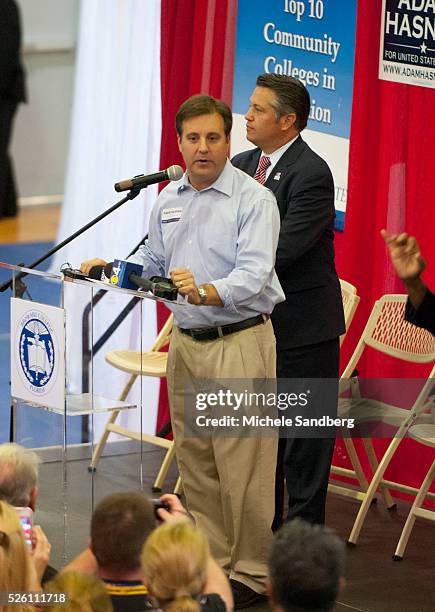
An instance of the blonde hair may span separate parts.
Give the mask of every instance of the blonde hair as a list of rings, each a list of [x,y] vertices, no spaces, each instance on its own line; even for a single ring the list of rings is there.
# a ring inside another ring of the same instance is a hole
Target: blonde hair
[[[113,612],[113,609],[110,597],[103,582],[97,578],[93,576],[81,574],[77,572],[66,572],[57,575],[54,579],[47,583],[44,588],[45,592],[59,594],[66,594],[67,600],[65,603],[61,602],[56,602],[49,605],[44,609],[53,612]]]
[[[32,562],[27,544],[25,542],[21,526],[15,509],[4,501],[0,501],[0,592],[25,592],[30,590],[32,585]],[[26,605],[20,606],[0,605],[1,612],[18,612],[33,609]]]
[[[203,533],[192,525],[183,521],[166,523],[162,524],[149,536],[143,548],[141,560],[145,581],[152,597],[156,599],[160,607],[166,612],[196,612],[200,610],[199,599],[205,583],[209,549],[207,540]]]

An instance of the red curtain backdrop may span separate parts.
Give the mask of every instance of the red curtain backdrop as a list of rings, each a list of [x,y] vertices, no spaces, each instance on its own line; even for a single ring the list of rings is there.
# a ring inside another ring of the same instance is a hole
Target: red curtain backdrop
[[[344,233],[336,235],[336,259],[339,276],[356,285],[361,296],[361,302],[348,337],[343,347],[342,363],[346,363],[375,300],[385,293],[405,293],[404,287],[395,275],[379,232],[384,227],[394,232],[406,231],[417,236],[428,261],[433,250],[435,191],[435,118],[434,114],[435,90],[378,80],[379,40],[381,17],[381,3],[368,0],[358,0],[355,69],[350,145],[348,200]],[[435,264],[433,260],[424,277],[428,284],[435,287]],[[366,361],[367,375],[376,374],[378,363],[371,355]],[[403,375],[409,371],[397,362],[390,375]]]
[[[355,68],[349,163],[348,200],[344,234],[336,234],[336,259],[339,276],[355,285],[362,299],[342,350],[342,367],[346,364],[363,329],[375,300],[385,293],[405,293],[404,287],[396,277],[379,231],[384,227],[394,232],[406,231],[417,236],[429,265],[424,280],[435,288],[435,261],[433,257],[435,184],[435,118],[433,113],[435,94],[433,89],[378,80],[379,42],[382,3],[369,0],[358,0]],[[405,440],[387,472],[387,477],[401,480],[419,486],[434,454],[420,445]],[[358,369],[362,376],[416,377],[429,375],[430,366],[410,366],[403,362],[381,357],[369,348]],[[341,445],[337,445],[336,459],[346,454]],[[377,444],[383,448],[387,441],[383,440]]]
[[[181,0],[162,0],[161,19],[161,81],[162,103],[162,135],[160,167],[164,168],[174,164],[184,165],[178,149],[175,127],[175,115],[182,102],[193,94],[204,93],[226,100],[231,105],[234,58],[237,0]],[[161,383],[157,430],[170,420],[166,385],[164,378]],[[170,312],[162,305],[158,303],[158,329],[162,326]]]
[[[425,277],[428,284],[435,288],[435,261],[431,254],[434,233],[435,149],[433,142],[435,133],[434,90],[426,88],[382,81],[378,79],[379,41],[382,3],[369,0],[358,0],[355,68],[349,168],[348,197],[345,231],[336,235],[336,259],[339,276],[357,286],[361,301],[342,351],[342,364],[345,365],[354,349],[375,300],[385,293],[404,293],[404,288],[394,274],[379,232],[384,226],[392,231],[407,231],[417,236],[430,265]],[[161,57],[163,128],[161,155],[161,168],[182,161],[177,148],[174,121],[175,114],[181,102],[194,93],[208,93],[231,103],[237,2],[233,0],[162,0]],[[431,459],[431,452],[405,441],[387,473],[392,479],[398,472],[412,484],[418,484]],[[361,375],[403,377],[428,375],[430,367],[411,367],[400,362],[389,362],[368,351],[360,369]],[[168,421],[167,395],[162,385],[158,427]],[[165,308],[159,310],[160,323],[166,319],[168,312]],[[337,454],[338,463],[345,453],[340,445]]]

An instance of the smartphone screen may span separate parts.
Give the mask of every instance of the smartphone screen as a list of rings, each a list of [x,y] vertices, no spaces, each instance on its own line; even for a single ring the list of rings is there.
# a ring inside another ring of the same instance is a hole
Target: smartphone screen
[[[33,512],[31,508],[27,507],[17,507],[16,509],[24,535],[25,542],[31,549],[32,545],[32,536],[33,516]]]

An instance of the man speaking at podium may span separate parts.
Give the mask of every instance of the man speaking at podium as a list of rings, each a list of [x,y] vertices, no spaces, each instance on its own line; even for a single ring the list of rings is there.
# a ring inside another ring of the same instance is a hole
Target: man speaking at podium
[[[275,305],[285,298],[274,269],[280,222],[275,198],[271,192],[240,170],[233,167],[228,159],[232,114],[226,103],[205,95],[189,97],[175,116],[179,147],[186,165],[186,172],[181,180],[172,182],[161,192],[151,214],[148,240],[130,260],[145,266],[143,276],[169,275],[187,304],[183,306],[169,305],[174,313],[175,325],[170,345],[167,373],[172,422],[179,466],[188,507],[195,519],[208,536],[213,554],[228,573],[231,580],[237,608],[246,607],[263,598],[265,592],[266,562],[274,510],[274,481],[277,441],[271,437],[183,437],[185,380],[230,378],[247,379],[275,378],[276,369],[275,337],[269,317]],[[84,273],[101,260],[93,260],[81,265]]]

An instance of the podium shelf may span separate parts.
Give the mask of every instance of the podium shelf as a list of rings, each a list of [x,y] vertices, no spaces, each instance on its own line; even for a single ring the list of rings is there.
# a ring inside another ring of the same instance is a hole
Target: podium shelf
[[[136,408],[138,406],[129,402],[111,399],[87,393],[83,394],[66,395],[66,412],[62,409],[58,409],[41,405],[34,402],[30,402],[19,398],[13,398],[20,402],[23,402],[28,405],[61,415],[72,416],[80,416],[112,411]]]
[[[91,393],[83,393],[85,394],[71,395],[67,395],[66,400],[67,414],[68,416],[89,414],[110,411],[136,408],[136,405],[129,402],[116,400],[90,394]]]

